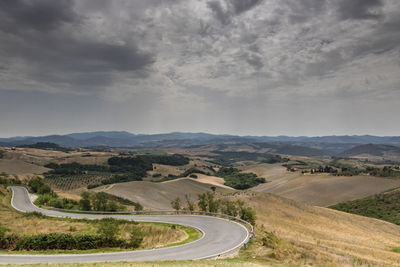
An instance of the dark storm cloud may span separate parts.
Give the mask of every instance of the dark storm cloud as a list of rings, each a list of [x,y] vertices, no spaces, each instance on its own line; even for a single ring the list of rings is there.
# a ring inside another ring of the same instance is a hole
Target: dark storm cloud
[[[40,31],[47,31],[56,29],[62,24],[75,22],[79,19],[72,9],[73,5],[72,0],[58,0],[60,1],[46,0],[33,1],[25,0],[2,0],[0,3],[0,26],[3,31],[12,32],[29,29]]]
[[[383,5],[383,1],[381,0],[338,0],[338,12],[341,19],[378,19],[383,16],[381,8]]]
[[[148,73],[148,68],[154,61],[153,56],[147,53],[141,52],[132,41],[121,44],[115,44],[81,36],[77,37],[73,31],[79,31],[85,19],[74,12],[72,0],[57,1],[47,0],[34,1],[8,0],[0,2],[1,9],[0,14],[1,21],[0,36],[0,55],[5,59],[14,59],[25,62],[26,76],[34,80],[41,82],[60,84],[66,84],[74,90],[97,90],[112,83],[112,72],[124,72],[136,77],[146,77]]]

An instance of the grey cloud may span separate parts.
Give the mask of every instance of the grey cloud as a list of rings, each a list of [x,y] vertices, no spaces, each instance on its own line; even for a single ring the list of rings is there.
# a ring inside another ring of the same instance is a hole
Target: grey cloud
[[[353,20],[364,19],[379,19],[383,17],[382,8],[384,4],[382,0],[287,0],[282,2],[287,5],[289,9],[288,18],[291,23],[303,23],[319,15],[321,15],[331,10],[335,11],[341,20],[345,20],[349,19]]]
[[[282,3],[285,3],[289,9],[288,19],[292,23],[302,23],[307,21],[319,15],[325,11],[327,3],[327,0],[287,0]]]
[[[378,19],[383,16],[381,8],[383,4],[382,0],[339,0],[337,8],[338,12],[341,19]]]
[[[256,44],[251,44],[248,48],[249,50],[253,52],[260,53],[260,47]]]
[[[262,57],[259,56],[255,54],[252,54],[248,56],[247,61],[254,69],[258,71],[258,70],[262,69],[264,65],[262,61]]]
[[[208,6],[212,11],[215,17],[221,24],[226,25],[230,23],[231,21],[231,15],[229,11],[223,10],[223,7],[222,7],[220,2],[218,1],[211,1],[207,3]]]
[[[262,2],[264,0],[228,0],[224,2],[226,7],[224,10],[223,6],[222,6],[220,1],[214,0],[216,1],[211,1],[207,3],[208,6],[212,11],[216,19],[222,23],[220,24],[227,25],[231,23],[233,17],[240,14],[250,10],[251,9]]]
[[[262,0],[229,0],[228,4],[232,5],[235,14],[239,14],[247,11],[251,9],[262,2]]]

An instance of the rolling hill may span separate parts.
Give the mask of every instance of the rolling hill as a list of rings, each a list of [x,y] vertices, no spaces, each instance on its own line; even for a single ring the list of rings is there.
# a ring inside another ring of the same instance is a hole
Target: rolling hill
[[[297,172],[289,172],[283,167],[278,164],[268,165],[270,164],[257,164],[250,166],[242,167],[243,171],[256,173],[258,176],[263,177],[270,182],[256,186],[250,190],[258,192],[266,192],[314,205],[319,206],[328,206],[333,205],[339,202],[357,199],[381,192],[390,189],[400,186],[400,180],[375,177],[366,175],[361,176],[334,176],[323,174],[318,174],[308,175]]]
[[[206,192],[211,192],[211,186],[217,186],[216,192],[231,192],[235,190],[222,185],[221,186],[220,178],[212,179],[212,177],[206,177],[210,180],[201,179],[183,178],[165,182],[157,183],[142,181],[138,181],[115,184],[92,189],[92,191],[103,191],[110,194],[131,200],[132,201],[141,203],[144,206],[151,209],[156,209],[160,210],[171,209],[171,201],[179,197],[185,206],[185,195],[188,194],[192,200],[197,200],[197,195]]]
[[[380,220],[350,214],[326,208],[312,206],[269,194],[263,193],[246,192],[238,194],[232,194],[231,198],[243,200],[255,209],[257,213],[256,230],[256,237],[248,252],[249,258],[254,258],[266,261],[270,259],[287,263],[291,266],[398,266],[400,259],[400,254],[392,251],[400,245],[400,226]]]
[[[331,136],[311,137],[299,136],[301,137],[279,136],[274,137],[266,136],[248,136],[220,135],[204,133],[190,133],[176,132],[161,134],[134,134],[124,131],[98,131],[96,132],[74,133],[63,135],[53,135],[34,137],[30,136],[20,137],[0,138],[0,146],[10,147],[22,145],[33,144],[40,142],[49,142],[68,147],[89,147],[98,146],[121,147],[183,147],[198,146],[214,144],[228,144],[263,143],[273,146],[282,151],[276,153],[299,155],[311,155],[315,156],[328,155],[336,155],[361,144],[382,144],[400,146],[400,137],[396,136],[388,137],[383,137],[366,135],[360,136]]]
[[[340,156],[345,157],[366,157],[370,156],[375,157],[392,158],[396,158],[400,159],[400,147],[393,146],[389,145],[373,144],[364,144],[366,145],[362,145],[356,146],[339,154]]]

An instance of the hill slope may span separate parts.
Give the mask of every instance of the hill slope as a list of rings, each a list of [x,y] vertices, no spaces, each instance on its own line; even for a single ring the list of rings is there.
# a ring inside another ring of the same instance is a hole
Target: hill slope
[[[165,209],[171,209],[171,201],[178,197],[181,199],[183,205],[185,205],[185,194],[189,194],[192,200],[197,200],[197,195],[211,190],[212,185],[217,187],[217,192],[231,192],[234,190],[218,185],[218,180],[214,183],[199,182],[195,179],[187,178],[183,178],[161,183],[157,183],[141,181],[137,181],[115,184],[108,186],[103,186],[92,190],[95,191],[102,191],[140,203],[144,206],[149,208],[162,210]]]
[[[20,137],[0,138],[0,146],[6,146],[10,147],[19,145],[32,144],[39,142],[51,142],[62,146],[73,147],[101,146],[120,147],[155,147],[159,146],[168,147],[178,147],[202,145],[213,144],[232,144],[255,143],[280,143],[290,145],[296,145],[299,147],[281,147],[283,154],[304,155],[314,155],[316,156],[328,153],[332,155],[343,151],[354,145],[371,143],[376,144],[381,144],[400,145],[400,136],[387,137],[371,136],[367,135],[361,136],[342,136],[302,137],[278,136],[274,137],[264,136],[249,136],[221,135],[202,133],[192,133],[176,132],[161,134],[134,134],[124,131],[98,131],[96,132],[74,133],[63,135],[53,135],[34,137],[30,136]],[[305,147],[312,149],[308,151]],[[324,151],[317,151],[320,149]]]
[[[250,204],[257,212],[256,245],[249,255],[253,257],[264,259],[268,258],[279,259],[286,262],[292,262],[304,264],[311,262],[317,263],[318,266],[354,266],[354,263],[365,266],[397,266],[400,262],[400,254],[392,252],[392,248],[400,246],[400,226],[374,219],[346,213],[325,208],[311,206],[269,194],[249,192],[242,192],[231,196],[235,199],[239,198]],[[272,255],[267,245],[262,245],[269,242],[261,237],[267,234],[274,235],[283,240],[277,241]]]
[[[340,156],[347,157],[369,157],[367,156],[377,157],[397,159],[400,159],[400,147],[393,146],[387,145],[369,144],[366,144],[364,145],[360,145],[347,150],[340,154]]]
[[[306,175],[296,172],[295,173],[286,171],[286,169],[278,164],[271,165],[265,164],[258,164],[251,166],[243,167],[244,171],[256,173],[259,177],[264,177],[270,182],[265,184],[261,184],[251,189],[251,191],[272,193],[280,196],[318,206],[329,206],[344,201],[352,200],[367,196],[400,186],[400,180],[369,176],[333,176],[325,174],[320,174]]]

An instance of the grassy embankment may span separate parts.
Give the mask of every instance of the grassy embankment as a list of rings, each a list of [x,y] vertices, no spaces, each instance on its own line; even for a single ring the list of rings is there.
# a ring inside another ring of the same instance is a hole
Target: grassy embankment
[[[120,262],[98,263],[69,264],[55,264],[15,265],[7,265],[10,266],[14,266],[29,267],[33,266],[46,267],[83,267],[94,266],[98,267],[102,266],[107,267],[125,267],[129,266],[140,267],[184,267],[188,266],[195,267],[252,267],[265,266],[276,267],[299,266],[297,265],[293,265],[263,262],[255,260],[229,259],[223,259],[219,260],[207,260],[185,261],[175,261],[153,262]]]

